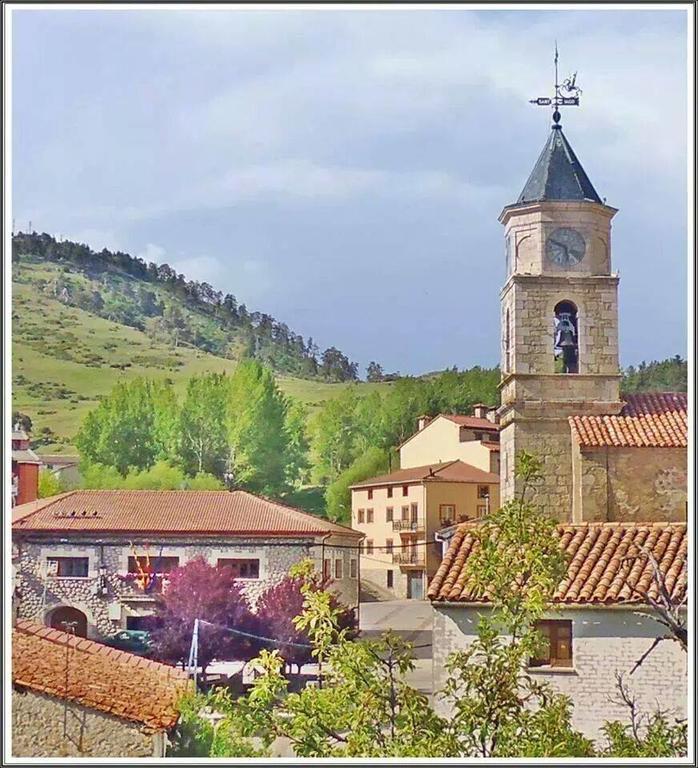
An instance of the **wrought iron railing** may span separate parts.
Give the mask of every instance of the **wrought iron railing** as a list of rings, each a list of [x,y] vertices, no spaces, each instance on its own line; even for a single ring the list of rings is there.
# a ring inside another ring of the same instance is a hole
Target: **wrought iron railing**
[[[400,532],[411,532],[424,530],[425,526],[425,522],[423,518],[418,519],[404,520],[401,519],[393,521],[393,531]]]
[[[406,551],[394,552],[393,555],[393,563],[400,565],[424,566],[424,553],[420,551],[404,550]]]

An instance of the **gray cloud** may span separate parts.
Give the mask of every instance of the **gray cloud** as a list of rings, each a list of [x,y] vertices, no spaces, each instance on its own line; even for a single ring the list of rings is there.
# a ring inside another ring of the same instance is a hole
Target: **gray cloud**
[[[83,233],[97,247],[108,240],[134,253],[163,252],[180,272],[209,281],[326,345],[335,344],[360,361],[383,359],[387,367],[416,372],[450,365],[495,364],[498,356],[498,289],[504,272],[498,211],[517,195],[546,137],[549,116],[525,102],[550,90],[552,41],[560,40],[562,72],[578,69],[584,107],[564,117],[565,130],[599,192],[620,209],[614,232],[614,259],[621,272],[621,340],[624,362],[685,352],[686,178],[686,15],[676,11],[464,11],[450,10],[193,11],[14,11],[14,216],[47,231]],[[652,279],[660,262],[663,280]]]

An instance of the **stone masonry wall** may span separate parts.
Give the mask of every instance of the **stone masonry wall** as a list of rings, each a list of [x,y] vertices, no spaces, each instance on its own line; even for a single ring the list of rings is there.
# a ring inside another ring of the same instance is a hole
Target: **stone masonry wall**
[[[571,521],[572,509],[572,488],[571,434],[567,419],[540,418],[535,420],[517,420],[508,424],[500,433],[500,441],[502,456],[506,455],[507,470],[506,477],[503,469],[501,491],[502,501],[507,501],[521,491],[521,480],[514,477],[515,458],[523,449],[534,455],[543,462],[542,478],[529,490],[527,497],[531,502],[540,506],[552,517],[562,522]]]
[[[687,516],[687,450],[680,448],[605,448],[581,450],[577,446],[573,458],[578,486],[575,490],[574,520],[579,522],[588,521],[684,521]]]
[[[600,729],[604,721],[617,719],[628,723],[628,708],[615,702],[615,672],[624,672],[631,689],[643,713],[652,714],[659,706],[670,717],[686,718],[687,709],[687,656],[674,641],[665,641],[659,644],[631,678],[627,677],[636,660],[648,649],[657,635],[663,633],[663,627],[650,618],[639,618],[633,611],[609,608],[600,610],[568,609],[549,615],[554,619],[571,619],[573,623],[573,666],[569,668],[535,668],[532,672],[536,679],[548,682],[557,692],[570,696],[573,706],[573,725],[591,738],[603,741]],[[434,690],[442,688],[446,679],[445,663],[449,653],[464,648],[475,639],[478,619],[476,609],[435,606],[433,612],[433,656]],[[436,696],[436,708],[445,715],[449,709],[448,704]]]
[[[153,612],[154,596],[144,593],[132,582],[123,580],[132,551],[129,543],[121,540],[101,546],[88,541],[57,542],[59,541],[24,541],[19,544],[20,555],[16,562],[17,616],[48,623],[52,611],[59,606],[72,606],[87,615],[89,637],[98,639],[126,627],[126,616],[148,615]],[[274,546],[267,546],[263,540],[241,540],[235,543],[216,541],[191,543],[173,540],[162,542],[151,542],[147,551],[142,543],[133,542],[139,557],[149,551],[152,563],[159,556],[178,556],[181,565],[198,556],[203,556],[214,566],[219,558],[260,558],[260,578],[256,580],[243,580],[245,593],[253,605],[264,590],[282,579],[292,565],[309,556],[314,559],[317,570],[321,568],[321,546],[310,547],[297,540],[273,540]],[[350,579],[350,559],[357,555],[351,550],[328,545],[324,548],[324,556],[331,561],[331,574],[335,573],[335,560],[342,560],[342,579],[333,584],[333,588],[345,603],[353,607],[358,601],[357,579]],[[80,556],[89,558],[89,576],[84,578],[43,578],[45,563],[48,556]],[[106,566],[107,596],[96,594],[100,562]],[[339,538],[334,543],[345,546],[349,541]]]
[[[86,708],[74,702],[68,702],[29,690],[23,692],[12,690],[12,754],[16,757],[57,757],[64,756],[121,757],[153,757],[161,736],[139,725],[96,710]]]
[[[579,373],[584,374],[604,374],[615,375],[619,374],[617,298],[618,278],[613,276],[569,277],[525,276],[516,275],[502,292],[502,305],[508,308],[511,315],[513,364],[511,371],[518,373],[555,374],[553,353],[554,339],[554,308],[561,301],[572,301],[577,308],[579,359]]]

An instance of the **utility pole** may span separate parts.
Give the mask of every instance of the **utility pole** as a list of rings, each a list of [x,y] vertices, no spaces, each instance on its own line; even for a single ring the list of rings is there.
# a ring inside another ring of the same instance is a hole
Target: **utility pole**
[[[189,657],[188,664],[188,672],[193,670],[194,688],[195,694],[198,688],[198,650],[199,628],[199,620],[197,617],[194,621],[194,625]]]

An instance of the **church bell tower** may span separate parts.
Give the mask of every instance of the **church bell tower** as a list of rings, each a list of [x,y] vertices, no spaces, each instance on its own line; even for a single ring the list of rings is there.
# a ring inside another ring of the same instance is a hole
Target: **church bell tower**
[[[559,106],[578,104],[578,96],[561,96],[563,89],[579,92],[573,78],[558,86],[556,73],[555,99],[538,99],[533,102],[555,107],[550,135],[517,201],[505,207],[498,220],[504,225],[506,277],[501,293],[501,401],[500,414],[501,488],[502,502],[512,498],[519,488],[514,473],[516,455],[524,449],[543,460],[543,477],[529,498],[561,522],[572,520],[572,445],[568,416],[616,414],[621,410],[619,387],[617,277],[611,269],[611,220],[618,211],[602,202],[561,129]]]

